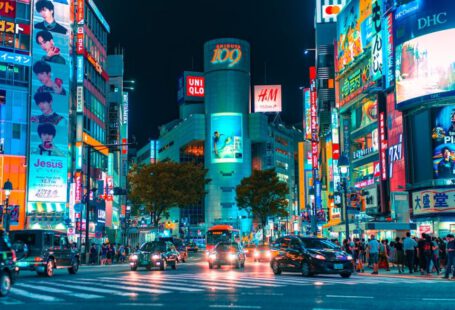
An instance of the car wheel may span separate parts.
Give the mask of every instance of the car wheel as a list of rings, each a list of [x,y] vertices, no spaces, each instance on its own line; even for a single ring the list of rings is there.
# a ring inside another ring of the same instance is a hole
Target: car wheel
[[[172,270],[176,270],[177,268],[177,262],[173,261],[175,262],[171,265]]]
[[[271,265],[272,270],[275,275],[280,275],[281,273],[281,269],[280,269],[277,261],[273,261]]]
[[[130,266],[131,271],[136,271],[138,266],[137,265],[134,265]]]
[[[163,260],[161,266],[160,264],[160,269],[161,271],[165,270],[167,266],[166,261],[167,260]]]
[[[351,273],[349,272],[345,273],[341,273],[340,276],[344,278],[349,278],[351,275]]]
[[[314,275],[311,272],[310,266],[308,262],[303,262],[302,265],[301,270],[302,274],[304,277],[308,277]]]
[[[77,273],[79,268],[79,263],[77,259],[73,259],[73,261],[70,268],[68,270],[69,274],[73,274],[73,275]]]
[[[46,277],[52,277],[54,272],[54,265],[52,261],[50,260],[49,260],[46,265],[45,272],[44,272]]]
[[[11,289],[11,286],[12,284],[10,276],[6,273],[2,273],[4,272],[0,273],[0,297],[3,297],[8,295]]]
[[[209,263],[209,269],[213,269],[213,264],[211,263]]]

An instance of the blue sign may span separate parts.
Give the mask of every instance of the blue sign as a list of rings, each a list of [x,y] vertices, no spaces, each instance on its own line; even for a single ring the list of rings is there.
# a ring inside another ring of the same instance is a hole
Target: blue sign
[[[318,180],[316,180],[315,183],[315,197],[316,209],[318,210],[322,208],[322,201],[321,190],[322,190],[321,186],[321,182]]]
[[[30,56],[13,53],[6,52],[4,51],[0,51],[0,62],[12,63],[13,64],[18,65],[31,66],[31,58]]]
[[[74,211],[77,213],[81,213],[84,208],[84,204],[78,203],[79,204],[75,204],[74,207]]]
[[[84,77],[84,67],[83,69],[84,64],[84,60],[83,56],[79,55],[78,57],[77,55],[77,83],[83,83]]]

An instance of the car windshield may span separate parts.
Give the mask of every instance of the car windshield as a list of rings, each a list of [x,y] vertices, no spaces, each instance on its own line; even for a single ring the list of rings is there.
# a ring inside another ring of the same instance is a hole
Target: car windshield
[[[158,251],[163,252],[166,250],[166,246],[165,243],[157,242],[151,242],[143,244],[140,250],[142,251],[149,252]]]
[[[234,243],[235,244],[227,243],[220,243],[216,246],[216,250],[219,251],[223,252],[228,251],[237,251],[238,249],[238,245]]]
[[[335,244],[327,240],[323,239],[301,239],[302,242],[305,248],[314,249],[339,249],[339,247]]]
[[[232,232],[228,231],[210,231],[208,232],[207,233],[207,244],[215,244],[220,241],[228,241],[232,239]]]

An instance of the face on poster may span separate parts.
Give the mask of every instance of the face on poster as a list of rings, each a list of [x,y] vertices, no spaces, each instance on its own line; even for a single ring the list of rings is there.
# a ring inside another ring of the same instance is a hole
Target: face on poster
[[[448,92],[455,93],[455,54],[452,49],[448,48],[444,42],[452,42],[455,35],[455,28],[441,31],[428,34],[405,42],[396,48],[396,96],[398,105],[406,101],[420,97],[427,96]]]
[[[238,163],[243,162],[243,137],[242,114],[238,113],[218,113],[211,115],[211,127],[212,131],[211,136],[211,159],[212,163]]]
[[[66,202],[67,190],[68,125],[69,100],[68,96],[70,71],[69,62],[69,23],[70,7],[66,1],[35,0],[32,5],[35,10],[33,25],[32,43],[33,53],[30,120],[30,155],[29,178],[29,201]]]
[[[432,131],[433,149],[433,164],[434,178],[438,179],[449,178],[455,178],[455,105],[451,106],[439,108],[434,110],[434,122]]]

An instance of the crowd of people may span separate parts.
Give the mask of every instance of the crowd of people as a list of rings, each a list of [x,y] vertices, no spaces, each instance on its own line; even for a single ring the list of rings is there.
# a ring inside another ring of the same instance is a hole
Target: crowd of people
[[[380,267],[390,272],[390,268],[397,268],[399,273],[405,273],[405,266],[410,274],[418,272],[422,275],[426,275],[430,276],[435,273],[438,275],[445,269],[444,278],[448,279],[452,272],[452,279],[455,279],[455,240],[454,235],[450,234],[443,238],[432,236],[424,233],[420,238],[413,236],[408,232],[404,238],[396,237],[395,240],[390,241],[386,239],[379,241],[372,234],[368,240],[356,238],[352,240],[346,238],[341,246],[343,250],[352,255],[355,263],[355,270],[358,272],[364,272],[364,265],[373,269],[372,274],[378,274]],[[332,241],[338,243],[337,239]]]
[[[118,263],[123,263],[127,262],[129,254],[133,252],[139,248],[139,244],[134,248],[128,245],[115,244],[107,243],[103,243],[102,245],[92,244],[89,251],[89,264],[97,264],[106,265]]]

